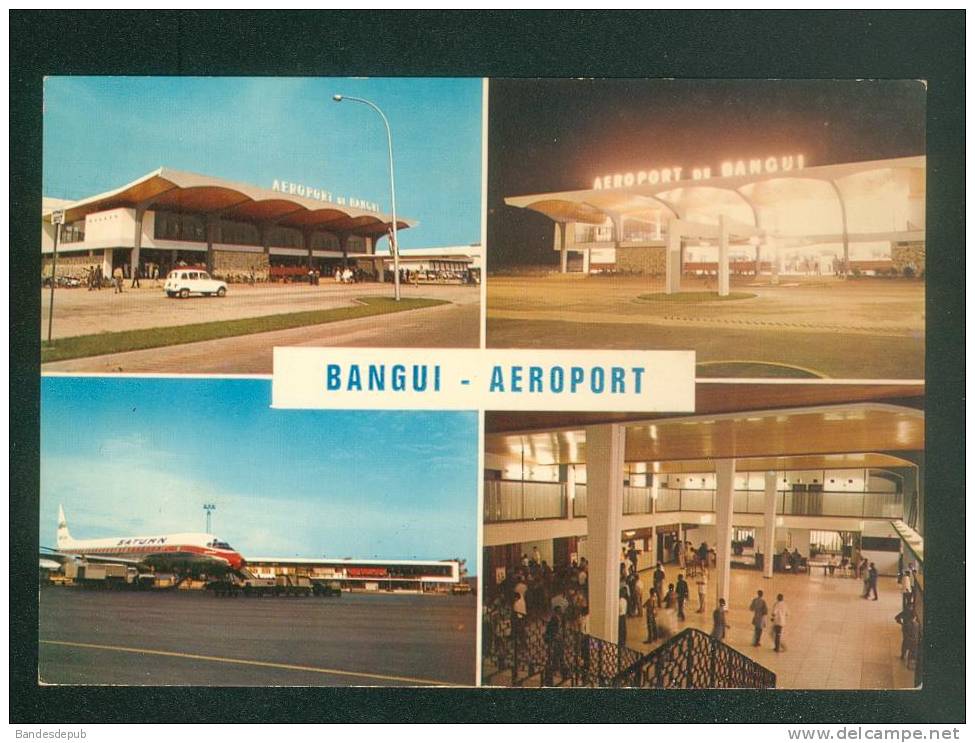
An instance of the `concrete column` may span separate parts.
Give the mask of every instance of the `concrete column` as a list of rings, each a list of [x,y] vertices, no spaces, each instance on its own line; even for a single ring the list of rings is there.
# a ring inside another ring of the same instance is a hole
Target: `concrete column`
[[[735,459],[721,459],[715,461],[716,485],[715,499],[717,543],[715,548],[717,556],[716,569],[717,597],[725,599],[729,606],[731,605],[730,584],[731,545],[733,518]]]
[[[312,233],[311,230],[302,231],[302,236],[303,246],[306,251],[306,260],[308,269],[311,270],[313,265]]]
[[[668,223],[668,231],[666,245],[666,281],[665,294],[680,293],[681,273],[682,269],[681,262],[681,227],[678,218],[669,218]]]
[[[587,548],[590,567],[589,582],[590,634],[612,643],[618,642],[619,580],[619,558],[622,527],[623,483],[623,464],[625,441],[625,428],[617,423],[586,428],[587,504]]]
[[[779,273],[781,269],[781,258],[778,250],[778,246],[773,236],[767,234],[764,239],[771,262],[771,284],[776,285],[779,283]]]
[[[556,229],[559,241],[560,257],[560,272],[564,274],[568,272],[568,262],[567,239],[566,233],[567,231],[567,224],[564,222],[556,222]]]
[[[718,270],[718,292],[719,296],[728,296],[730,288],[729,265],[729,233],[726,215],[722,214],[719,217],[719,247]]]
[[[337,233],[340,249],[343,255],[343,267],[348,266],[348,243],[349,235],[346,233]]]
[[[218,226],[219,220],[218,216],[207,215],[206,220],[206,227],[205,229],[207,241],[206,260],[206,268],[208,273],[212,274],[214,270],[214,252],[213,248],[214,238],[214,234]]]
[[[259,228],[261,244],[264,255],[270,264],[270,236],[273,225],[265,223],[260,225]]]
[[[131,276],[136,276],[139,267],[141,244],[142,244],[143,222],[146,208],[135,208],[135,216],[134,239],[130,263]]]
[[[590,273],[591,267],[591,250],[587,248],[583,250],[583,273],[587,275]]]
[[[102,273],[104,277],[111,278],[114,253],[114,249],[105,249],[103,252],[102,269]]]
[[[565,489],[566,519],[571,521],[574,517],[574,500],[576,473],[574,465],[559,465],[559,479]]]
[[[777,499],[777,472],[767,471],[765,475],[764,530],[762,545],[765,562],[763,570],[764,577],[773,578],[773,559],[775,548],[776,511]]]

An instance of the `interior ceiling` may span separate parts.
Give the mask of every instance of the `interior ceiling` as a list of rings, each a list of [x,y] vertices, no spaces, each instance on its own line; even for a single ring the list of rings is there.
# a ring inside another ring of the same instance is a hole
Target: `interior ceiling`
[[[888,469],[913,466],[913,462],[888,454],[867,452],[859,453],[773,457],[741,458],[735,460],[735,470],[741,472],[790,471],[801,470],[850,469]],[[713,470],[713,460],[700,459],[651,463],[650,471],[655,473],[672,474],[709,472]]]
[[[862,402],[885,402],[923,411],[924,399],[924,385],[919,383],[885,384],[735,383],[706,382],[698,381],[695,387],[695,414],[699,415]],[[597,423],[651,420],[655,418],[672,418],[676,413],[652,414],[643,413],[525,412],[488,411],[485,416],[485,433],[525,432],[563,428],[579,428]]]
[[[626,462],[667,462],[685,460],[798,458],[813,455],[856,455],[874,452],[916,451],[924,448],[924,413],[912,408],[879,403],[854,403],[850,404],[651,419],[627,425],[624,458]],[[565,428],[553,430],[506,434],[489,434],[486,438],[486,452],[501,456],[506,463],[559,464],[580,464],[586,461],[585,431],[581,428]],[[758,469],[769,469],[766,461]],[[836,468],[843,460],[834,458]]]

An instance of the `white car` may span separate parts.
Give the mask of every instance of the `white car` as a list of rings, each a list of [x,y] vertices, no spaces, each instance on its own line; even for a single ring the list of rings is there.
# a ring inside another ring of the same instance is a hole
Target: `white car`
[[[192,294],[199,294],[205,296],[215,295],[219,297],[226,296],[227,286],[225,282],[211,278],[207,272],[193,269],[177,269],[170,272],[166,279],[164,287],[167,296],[185,298]]]

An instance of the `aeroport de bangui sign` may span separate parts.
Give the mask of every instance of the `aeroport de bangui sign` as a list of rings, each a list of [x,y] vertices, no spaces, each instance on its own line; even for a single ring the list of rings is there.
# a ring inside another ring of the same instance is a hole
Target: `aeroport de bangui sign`
[[[724,177],[758,175],[768,175],[796,170],[801,170],[805,167],[804,154],[730,160],[724,161],[718,167],[702,166],[687,168],[680,166],[667,167],[625,172],[595,177],[593,188],[597,190],[631,187],[646,184],[653,185],[684,180],[705,180],[714,177]]]

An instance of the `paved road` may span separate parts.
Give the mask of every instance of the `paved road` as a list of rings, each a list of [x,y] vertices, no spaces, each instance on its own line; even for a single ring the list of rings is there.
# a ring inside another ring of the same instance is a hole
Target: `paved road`
[[[357,297],[372,296],[392,296],[392,284],[363,283],[351,285],[337,284],[329,280],[317,286],[297,284],[231,285],[226,298],[192,297],[184,300],[167,298],[160,287],[151,288],[151,282],[143,282],[147,286],[137,290],[126,289],[122,295],[114,295],[111,290],[89,292],[82,288],[56,290],[53,330],[54,338],[70,337],[97,333],[173,326],[351,306]],[[424,284],[419,286],[402,286],[403,297],[426,297],[464,305],[479,304],[481,287],[473,286]],[[48,292],[42,294],[41,338],[46,338],[48,311]]]
[[[487,277],[487,343],[489,347],[535,348],[656,349],[695,349],[699,362],[756,362],[798,367],[830,378],[918,379],[924,374],[924,282],[904,280],[869,280],[803,279],[772,286],[745,278],[735,279],[733,290],[755,294],[751,299],[706,302],[642,301],[639,295],[663,290],[660,282],[643,277],[567,277],[557,276]],[[698,279],[685,279],[686,291],[714,290]]]
[[[218,599],[207,593],[178,591],[162,593],[108,592],[53,587],[40,590],[39,673],[42,683],[77,684],[260,686],[283,685],[473,685],[475,677],[476,603],[473,596],[345,594],[340,598]]]
[[[446,347],[478,347],[481,317],[478,304],[451,304],[424,309],[272,332],[216,340],[49,363],[42,366],[44,372],[225,374],[272,374],[273,348],[277,346],[332,346],[433,348]]]

